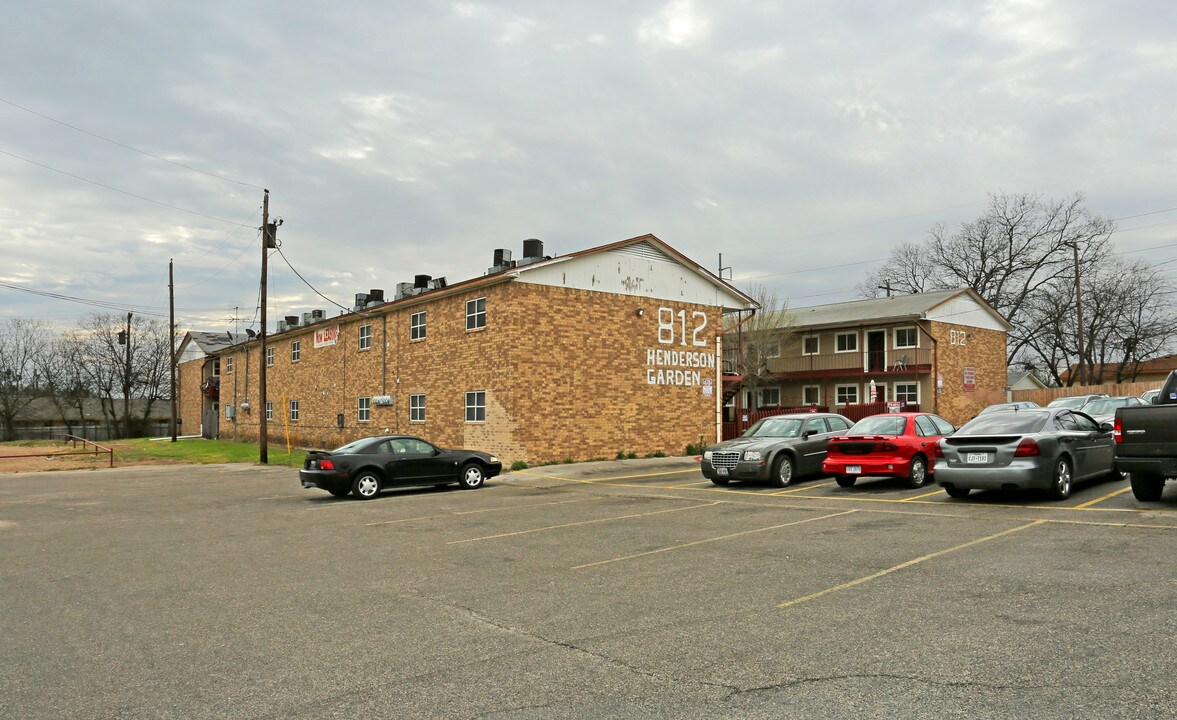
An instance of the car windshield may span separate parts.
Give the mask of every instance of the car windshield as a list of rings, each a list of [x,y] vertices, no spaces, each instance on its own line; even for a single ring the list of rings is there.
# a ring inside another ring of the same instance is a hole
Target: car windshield
[[[1083,406],[1088,399],[1088,396],[1077,396],[1075,397],[1068,397],[1055,399],[1049,403],[1048,407],[1053,408],[1066,408],[1077,409]]]
[[[865,418],[854,425],[847,434],[854,435],[902,435],[906,426],[907,418],[903,416],[892,416],[882,415]]]
[[[744,433],[743,437],[795,437],[799,435],[802,423],[801,419],[791,418],[769,417],[760,420]]]
[[[1035,433],[1041,430],[1050,414],[1044,411],[1027,410],[1025,411],[980,415],[964,425],[957,431],[956,436],[968,435],[1019,434]]]
[[[1116,408],[1126,406],[1129,401],[1125,398],[1114,398],[1110,399],[1093,400],[1082,407],[1082,411],[1090,415],[1110,415],[1115,413]]]

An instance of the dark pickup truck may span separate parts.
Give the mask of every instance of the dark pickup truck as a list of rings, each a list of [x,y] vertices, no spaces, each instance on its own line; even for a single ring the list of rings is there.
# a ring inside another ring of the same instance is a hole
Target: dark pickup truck
[[[1132,491],[1138,501],[1160,501],[1166,479],[1177,479],[1177,371],[1172,371],[1151,405],[1122,407],[1117,409],[1114,421],[1114,431],[1116,443],[1116,470],[1130,474]]]

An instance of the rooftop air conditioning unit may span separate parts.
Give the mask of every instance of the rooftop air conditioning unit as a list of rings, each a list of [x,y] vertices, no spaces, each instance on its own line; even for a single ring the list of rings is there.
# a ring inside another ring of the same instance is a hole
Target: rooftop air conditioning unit
[[[383,289],[370,289],[368,296],[368,304],[376,304],[383,303],[385,300]]]
[[[285,316],[285,320],[288,327],[291,328],[297,327],[299,324],[299,317],[296,315],[292,315],[290,316]]]
[[[397,284],[396,298],[398,299],[411,296],[414,294],[414,287],[413,283],[406,282],[402,282]]]
[[[321,309],[317,309],[312,311],[311,315],[312,317],[312,321],[320,321],[325,319],[325,311]]]
[[[434,290],[438,289],[445,288],[447,284],[445,277],[432,278],[429,282],[429,287]]]
[[[372,405],[380,407],[391,406],[393,403],[391,395],[379,395],[372,397]]]
[[[301,321],[303,325],[308,325],[313,323],[315,318],[311,312],[303,312],[302,315]]]
[[[288,328],[287,322],[284,320],[277,320],[277,332],[282,333],[280,332],[285,332]]]
[[[419,293],[425,291],[428,287],[432,276],[421,274],[415,275],[414,286],[414,292]]]
[[[523,244],[523,255],[525,256],[516,262],[516,266],[529,264],[543,260],[543,242],[537,239],[526,239]]]
[[[355,300],[354,309],[359,310],[363,309],[367,304],[369,300],[369,295],[364,293],[355,293]]]

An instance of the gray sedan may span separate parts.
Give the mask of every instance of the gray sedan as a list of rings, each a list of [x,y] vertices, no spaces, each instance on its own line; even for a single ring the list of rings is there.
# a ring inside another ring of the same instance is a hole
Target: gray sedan
[[[835,413],[794,413],[763,418],[747,430],[742,436],[706,448],[701,460],[701,473],[717,485],[726,485],[733,480],[766,480],[776,487],[788,486],[796,477],[819,473],[826,455],[826,445],[831,436],[846,432],[852,424],[844,417]]]
[[[951,497],[964,497],[973,489],[1013,489],[1036,488],[1047,489],[1055,499],[1067,499],[1075,482],[1094,478],[1123,479],[1114,469],[1115,446],[1111,424],[1100,424],[1084,413],[1064,408],[1044,408],[981,415],[963,426],[953,436],[942,439],[937,446],[934,477]]]

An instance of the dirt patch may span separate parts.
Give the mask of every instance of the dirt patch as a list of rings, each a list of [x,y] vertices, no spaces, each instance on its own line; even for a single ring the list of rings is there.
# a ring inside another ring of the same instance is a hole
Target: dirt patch
[[[80,444],[76,447],[69,443],[48,443],[34,446],[0,445],[0,473],[34,472],[52,470],[71,470],[105,468],[110,467],[110,455],[103,451],[95,456],[93,444],[85,448]],[[120,455],[120,450],[129,447],[116,442],[104,445],[114,450],[114,466],[119,467],[168,464],[166,461],[155,458],[133,459]]]

